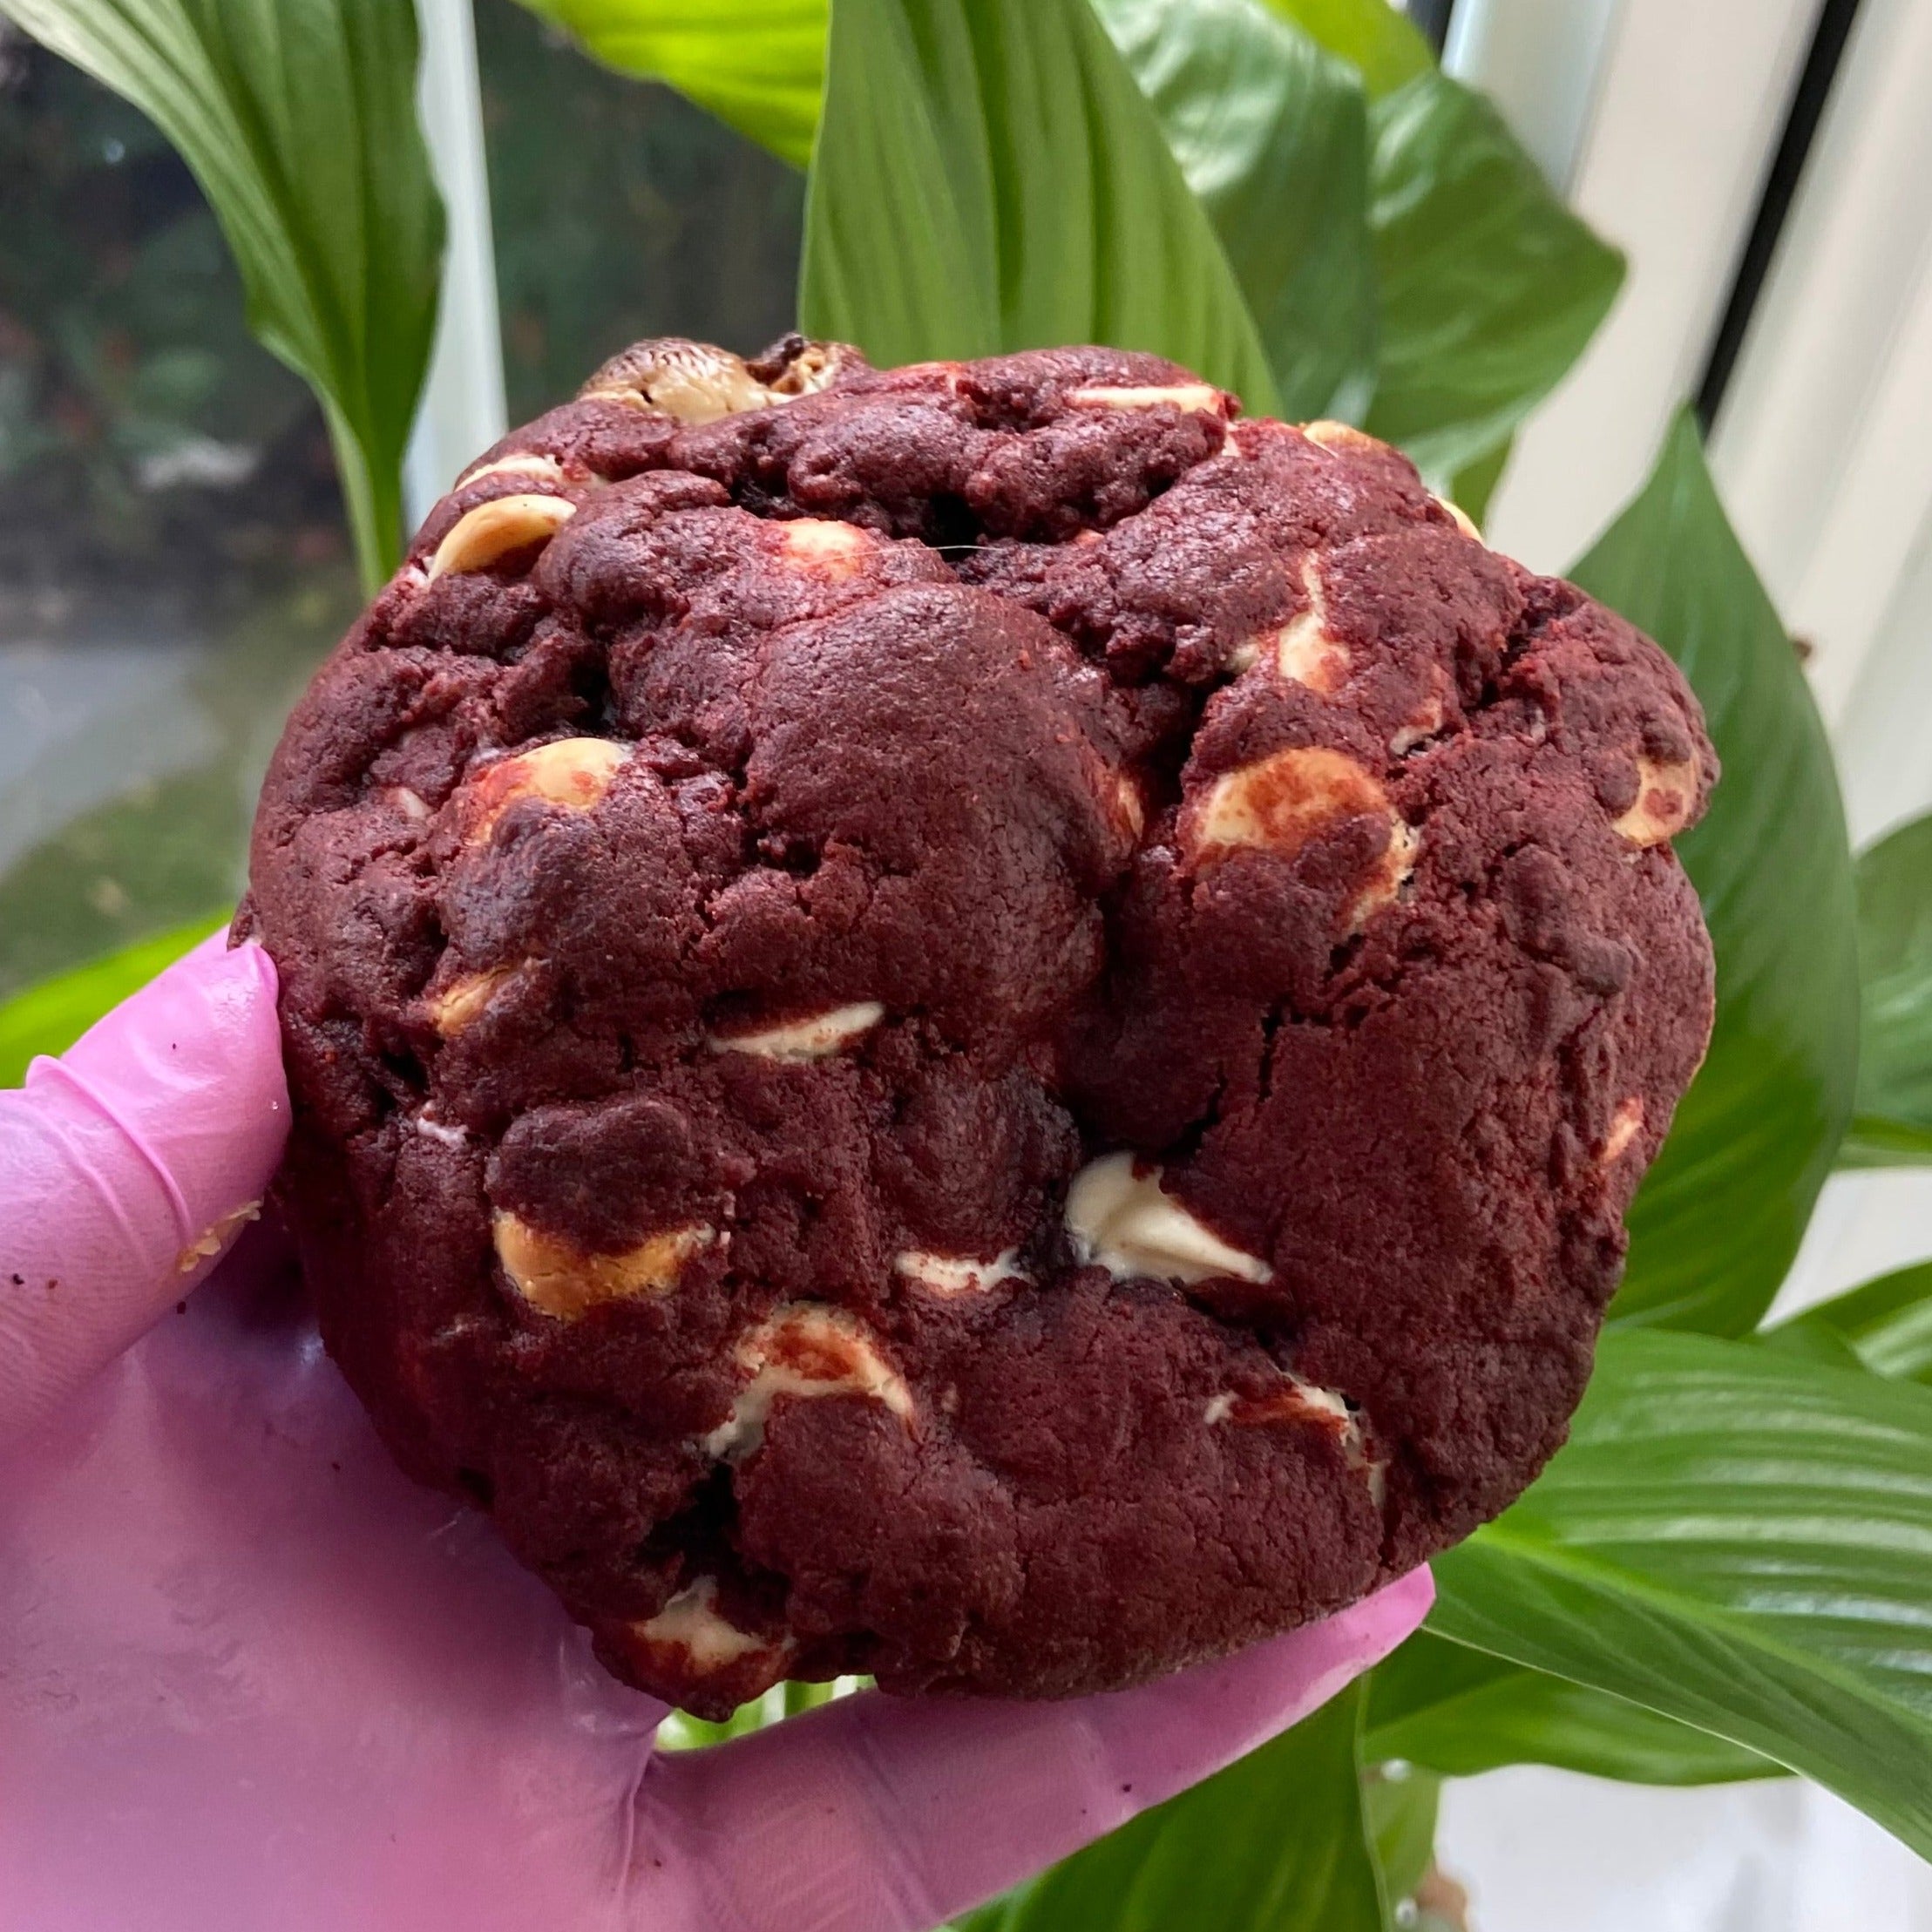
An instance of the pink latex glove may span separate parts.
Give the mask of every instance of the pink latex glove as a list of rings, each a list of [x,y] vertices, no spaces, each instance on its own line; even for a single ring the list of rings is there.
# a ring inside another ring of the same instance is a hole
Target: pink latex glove
[[[274,1240],[261,1230],[176,1314],[233,1215],[263,1194],[288,1124],[269,961],[211,941],[0,1099],[0,1929],[27,1932],[913,1932],[962,1910],[1236,1758],[1319,1704],[1410,1632],[1433,1594],[1422,1570],[1332,1620],[1142,1690],[1059,1705],[905,1701],[865,1693],[711,1752],[653,1754],[661,1706],[608,1678],[548,1590],[507,1557],[484,1519],[402,1478],[324,1354]]]

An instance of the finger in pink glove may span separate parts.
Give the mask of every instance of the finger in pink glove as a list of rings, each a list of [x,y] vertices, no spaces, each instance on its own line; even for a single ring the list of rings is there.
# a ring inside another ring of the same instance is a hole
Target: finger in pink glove
[[[131,1342],[208,1270],[240,1224],[256,1210],[280,1155],[289,1117],[275,1012],[275,973],[265,953],[253,945],[231,952],[216,934],[97,1024],[61,1059],[37,1059],[23,1089],[0,1091],[0,1444],[20,1436]]]

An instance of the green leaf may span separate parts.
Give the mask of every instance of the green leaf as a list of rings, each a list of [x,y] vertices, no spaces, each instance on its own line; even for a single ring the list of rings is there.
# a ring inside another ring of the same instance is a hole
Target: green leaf
[[[1676,422],[1646,487],[1570,574],[1656,640],[1680,663],[1701,700],[1725,771],[1705,819],[1675,844],[1699,892],[1716,952],[1718,1010],[1712,1045],[1628,1217],[1633,1242],[1624,1284],[1611,1308],[1613,1319],[1744,1333],[1756,1325],[1788,1269],[1851,1110],[1859,1017],[1852,871],[1832,756],[1816,708],[1783,627],[1725,519],[1687,411]]]
[[[1783,1767],[1739,1746],[1618,1698],[1449,1641],[1425,1629],[1376,1670],[1371,1684],[1364,1749],[1366,1759],[1403,1760],[1444,1776],[1468,1776],[1512,1764],[1537,1763],[1629,1782],[1675,1786],[1700,1785],[1783,1774]]]
[[[1478,95],[1432,69],[1373,106],[1372,220],[1380,294],[1381,370],[1366,427],[1401,447],[1439,486],[1493,451],[1574,363],[1608,310],[1624,276],[1624,260],[1563,207],[1495,109]]]
[[[0,1005],[0,1087],[18,1086],[34,1056],[61,1054],[97,1020],[206,937],[227,923],[225,912],[180,925],[31,986]]]
[[[1433,1860],[1441,1794],[1441,1778],[1406,1764],[1386,1764],[1364,1773],[1364,1807],[1372,1849],[1380,1873],[1384,1897],[1393,1904],[1411,1895]]]
[[[808,190],[800,313],[810,332],[856,342],[882,364],[1086,341],[1163,353],[1240,395],[1253,413],[1274,413],[1275,392],[1257,334],[1208,219],[1185,184],[1150,109],[1084,0],[836,0],[824,109]]]
[[[1924,1854],[1932,1850],[1932,1390],[1819,1365],[1751,1343],[1640,1330],[1609,1332],[1569,1442],[1515,1507],[1434,1563],[1439,1591],[1431,1626],[1453,1639],[1611,1693],[1739,1743],[1825,1784]]]
[[[1829,1335],[1870,1373],[1932,1386],[1932,1261],[1889,1273],[1807,1310],[1764,1336],[1767,1343],[1788,1342],[1795,1337]]]
[[[828,0],[736,0],[728,7],[714,0],[522,0],[531,10],[568,31],[598,60],[622,73],[664,82],[800,169],[809,161],[824,84]]]
[[[1759,1332],[1757,1339],[1762,1346],[1830,1367],[1864,1372],[1864,1365],[1849,1344],[1828,1325],[1807,1321],[1801,1318]]]
[[[1489,502],[1506,467],[1513,448],[1514,437],[1506,437],[1484,455],[1477,457],[1456,472],[1451,480],[1450,498],[1481,526],[1486,524]]]
[[[410,0],[4,0],[0,7],[30,35],[143,110],[183,155],[206,193],[242,273],[252,332],[314,388],[329,425],[366,588],[375,589],[399,559],[402,538],[401,464],[430,350],[437,296],[444,219],[416,119],[417,22]]]
[[[1855,1167],[1932,1163],[1932,815],[1901,826],[1859,857],[1856,870],[1862,1018],[1856,1112],[1839,1163]]]
[[[1275,12],[1293,23],[1327,50],[1350,63],[1360,72],[1371,97],[1380,97],[1433,70],[1434,64],[1427,43],[1415,27],[1386,0],[1267,0]]]
[[[1854,1169],[1932,1164],[1932,1131],[1876,1116],[1855,1114],[1838,1149],[1836,1164],[1840,1169]]]
[[[1204,1782],[1135,1818],[998,1902],[962,1921],[962,1932],[1073,1932],[1075,1928],[1105,1928],[1107,1932],[1173,1932],[1179,1927],[1212,1927],[1215,1932],[1381,1932],[1383,1910],[1366,1832],[1357,1754],[1363,1689],[1358,1682],[1291,1730]]]
[[[1376,302],[1366,214],[1367,120],[1361,85],[1353,71],[1252,0],[1093,0],[1099,16],[1153,109],[1185,179],[1207,210],[1259,329],[1271,364],[1282,410],[1290,419],[1361,417],[1374,382]]]

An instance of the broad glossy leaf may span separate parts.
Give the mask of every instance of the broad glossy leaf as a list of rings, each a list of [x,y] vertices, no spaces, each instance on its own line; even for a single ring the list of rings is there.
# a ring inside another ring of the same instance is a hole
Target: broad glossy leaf
[[[1489,502],[1507,465],[1513,446],[1514,437],[1506,437],[1490,451],[1469,462],[1451,478],[1450,498],[1481,526],[1486,524]]]
[[[1366,1829],[1356,1753],[1363,1691],[1358,1682],[1290,1731],[1206,1781],[1137,1817],[999,1901],[960,1922],[960,1932],[1175,1932],[1182,1927],[1213,1928],[1213,1932],[1382,1932],[1383,1911]]]
[[[1730,528],[1710,478],[1689,413],[1679,417],[1643,491],[1570,574],[1654,638],[1681,664],[1702,702],[1725,770],[1705,819],[1676,844],[1699,892],[1717,954],[1718,1011],[1711,1050],[1630,1211],[1630,1261],[1611,1317],[1738,1334],[1756,1325],[1788,1269],[1851,1110],[1859,1026],[1852,871],[1833,761],[1819,715],[1783,627]]]
[[[1365,1766],[1363,1776],[1364,1807],[1371,1847],[1380,1873],[1384,1897],[1393,1904],[1411,1895],[1433,1861],[1442,1780],[1432,1773],[1406,1763]]]
[[[1372,97],[1382,95],[1432,70],[1434,64],[1427,43],[1415,27],[1386,0],[1267,0],[1271,8],[1359,70]]]
[[[807,165],[818,117],[824,79],[828,0],[523,0],[523,4],[571,32],[594,58],[620,72],[662,81],[798,167]]]
[[[241,270],[253,333],[314,387],[329,424],[366,586],[374,587],[396,565],[402,544],[400,469],[430,349],[437,295],[444,220],[416,119],[417,21],[410,0],[4,0],[2,6],[29,34],[142,109],[183,155],[205,191]]]
[[[1862,1021],[1857,1097],[1853,1124],[1840,1154],[1840,1165],[1922,1164],[1932,1161],[1932,815],[1900,827],[1860,856],[1856,868]]]
[[[1932,1130],[1874,1115],[1855,1114],[1839,1147],[1836,1165],[1850,1169],[1932,1164]]]
[[[1451,1638],[1612,1693],[1739,1743],[1827,1785],[1923,1853],[1932,1851],[1932,1389],[1808,1362],[1752,1343],[1647,1331],[1609,1332],[1569,1442],[1515,1508],[1434,1563],[1439,1595],[1431,1625]]]
[[[1403,1760],[1443,1775],[1473,1775],[1513,1763],[1537,1763],[1630,1782],[1685,1786],[1782,1774],[1785,1768],[1743,1747],[1617,1697],[1459,1644],[1425,1630],[1413,1637],[1373,1675],[1365,1734],[1365,1759]]]
[[[1448,488],[1455,473],[1492,452],[1571,366],[1607,312],[1623,278],[1624,261],[1563,205],[1495,109],[1478,95],[1432,69],[1373,105],[1372,217],[1380,297],[1380,373],[1366,427],[1403,447],[1439,487]]]
[[[228,915],[222,912],[170,930],[27,988],[0,1006],[0,1087],[18,1086],[34,1056],[61,1054],[98,1020],[211,932],[225,925]]]
[[[1827,1335],[1868,1371],[1877,1375],[1932,1385],[1932,1261],[1889,1273],[1809,1309],[1765,1335],[1766,1343],[1784,1343],[1809,1335]]]
[[[1207,210],[1257,324],[1273,369],[1281,411],[1291,420],[1328,417],[1359,419],[1373,384],[1376,301],[1366,217],[1367,122],[1361,85],[1353,70],[1252,0],[1094,0],[1095,8],[1155,111],[1184,177]]]
[[[1210,224],[1184,181],[1149,105],[1085,0],[838,0],[833,13],[825,106],[808,190],[800,314],[810,332],[856,342],[877,361],[888,363],[1093,341],[1167,354],[1240,395],[1253,413],[1274,413],[1274,389],[1260,341]]]

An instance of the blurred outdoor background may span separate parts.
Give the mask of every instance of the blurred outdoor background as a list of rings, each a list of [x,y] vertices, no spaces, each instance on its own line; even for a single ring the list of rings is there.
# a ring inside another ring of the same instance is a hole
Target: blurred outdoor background
[[[1631,259],[1631,276],[1593,349],[1519,440],[1489,515],[1491,540],[1545,570],[1573,558],[1637,485],[1678,401],[1697,397],[1729,510],[1807,656],[1839,755],[1855,844],[1932,804],[1932,0],[1419,0],[1411,9],[1459,76],[1490,91],[1553,182]],[[356,610],[355,571],[322,420],[302,385],[248,338],[237,275],[189,172],[139,113],[0,24],[0,999],[56,969],[233,904],[255,786],[289,702]],[[415,515],[498,429],[564,397],[599,361],[637,336],[678,332],[753,350],[790,325],[803,180],[670,92],[607,74],[508,0],[424,0],[425,122],[453,224],[444,334],[410,470]],[[1799,1782],[1662,1794],[1525,1769],[1452,1786],[1444,1804],[1442,1860],[1470,1888],[1481,1932],[1932,1932],[1927,1868],[1846,1808]],[[1833,1181],[1786,1297],[1808,1300],[1932,1251],[1932,1181],[1904,1169]]]

